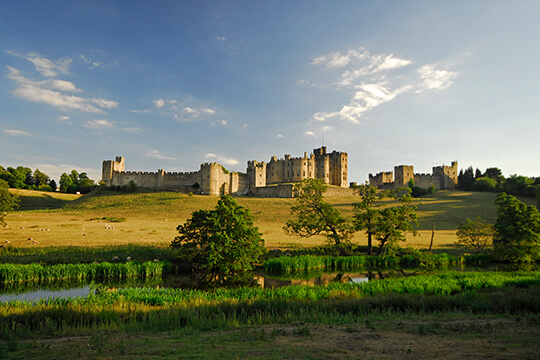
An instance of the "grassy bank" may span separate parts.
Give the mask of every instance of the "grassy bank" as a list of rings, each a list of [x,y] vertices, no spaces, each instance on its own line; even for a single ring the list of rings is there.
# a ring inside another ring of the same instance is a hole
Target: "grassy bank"
[[[101,247],[133,244],[153,246],[166,246],[177,235],[176,227],[190,217],[193,211],[214,208],[218,198],[214,196],[191,196],[170,192],[123,194],[107,193],[94,193],[82,196],[17,190],[22,200],[20,209],[7,215],[8,229],[0,230],[0,241],[9,240],[9,247],[23,248],[58,247]],[[434,241],[435,249],[452,250],[456,241],[455,230],[467,218],[481,216],[488,221],[494,221],[496,215],[495,194],[481,193],[440,191],[420,199],[418,209],[420,236],[408,238],[407,244],[424,249],[429,246],[433,222],[436,230]],[[318,237],[303,239],[285,235],[282,228],[289,218],[293,199],[280,199],[239,197],[237,203],[250,209],[268,247],[287,249],[324,244],[324,238]],[[347,216],[352,214],[352,204],[359,199],[355,197],[329,197],[328,200]],[[366,238],[358,232],[352,241],[365,246]],[[528,203],[534,203],[533,199],[522,199]],[[124,222],[112,222],[122,218]],[[33,238],[34,243],[26,240]]]

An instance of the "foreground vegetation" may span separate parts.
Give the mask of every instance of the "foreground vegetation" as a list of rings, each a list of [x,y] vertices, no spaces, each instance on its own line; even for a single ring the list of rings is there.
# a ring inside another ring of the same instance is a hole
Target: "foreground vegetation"
[[[448,356],[448,348],[464,356],[515,358],[537,358],[540,327],[540,271],[519,272],[448,272],[372,281],[360,284],[335,282],[327,286],[294,286],[276,289],[249,287],[208,291],[152,287],[140,289],[121,289],[105,287],[85,298],[48,300],[33,303],[16,301],[0,304],[0,357],[45,359],[72,358],[259,358],[263,359],[300,358],[336,359],[341,358],[432,358]],[[90,268],[117,256],[123,264],[128,256],[134,260],[129,266],[146,262],[153,267],[175,257],[175,251],[168,246],[177,234],[175,228],[200,209],[209,210],[215,207],[217,197],[184,195],[173,193],[140,193],[130,194],[98,193],[82,196],[50,193],[46,195],[18,190],[22,196],[20,209],[6,217],[9,228],[0,231],[2,243],[9,241],[0,251],[0,262],[51,270],[58,264],[83,263]],[[426,265],[426,259],[408,255],[372,257],[360,256],[339,256],[343,249],[333,254],[330,248],[316,247],[326,240],[321,236],[303,240],[285,236],[282,227],[290,216],[292,199],[237,198],[238,204],[250,210],[257,226],[271,251],[265,266],[285,271],[313,268],[349,269],[361,265],[394,265],[401,261]],[[431,264],[453,264],[467,258],[455,246],[457,229],[464,220],[481,215],[487,222],[494,222],[497,212],[494,193],[438,192],[422,198],[418,208],[420,237],[407,239],[407,244],[427,249],[435,222],[436,230]],[[347,216],[353,215],[353,205],[358,197],[326,199]],[[357,235],[353,240],[355,249],[349,255],[364,251],[367,239]],[[299,256],[315,252],[321,256]],[[27,241],[31,236],[38,244]]]

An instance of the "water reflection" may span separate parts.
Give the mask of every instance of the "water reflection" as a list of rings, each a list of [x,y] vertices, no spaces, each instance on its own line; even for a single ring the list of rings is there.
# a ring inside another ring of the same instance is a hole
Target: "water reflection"
[[[36,302],[43,299],[64,298],[70,298],[83,297],[87,296],[92,292],[91,287],[87,285],[81,288],[72,288],[61,290],[54,291],[48,290],[37,290],[18,294],[4,295],[0,295],[0,303],[12,301],[25,301]]]

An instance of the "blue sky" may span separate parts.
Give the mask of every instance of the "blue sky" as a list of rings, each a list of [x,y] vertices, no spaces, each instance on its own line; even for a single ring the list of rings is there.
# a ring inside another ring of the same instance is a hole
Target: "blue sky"
[[[321,146],[349,153],[349,181],[364,182],[370,173],[392,170],[395,164],[414,164],[416,172],[431,172],[431,167],[458,161],[460,168],[500,167],[506,177],[512,174],[540,176],[539,66],[540,62],[540,1],[529,1],[88,1],[3,1],[0,12],[0,166],[23,166],[43,171],[58,181],[60,173],[76,169],[99,181],[102,161],[125,155],[127,171],[195,171],[204,162],[218,162],[235,171],[245,171],[247,160],[269,161],[271,156],[300,156]]]

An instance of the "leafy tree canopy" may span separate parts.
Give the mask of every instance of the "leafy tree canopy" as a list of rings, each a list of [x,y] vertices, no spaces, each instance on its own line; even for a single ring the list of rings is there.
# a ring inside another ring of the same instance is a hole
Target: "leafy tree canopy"
[[[416,235],[417,217],[416,210],[416,206],[412,204],[411,192],[411,188],[401,188],[392,190],[377,192],[377,188],[367,184],[359,186],[359,194],[362,200],[358,203],[354,204],[355,218],[355,228],[359,231],[365,231],[368,237],[368,253],[371,253],[371,241],[374,239],[379,242],[379,255],[384,250],[390,251],[395,248],[398,243],[406,240],[405,235],[409,231]],[[385,198],[392,198],[396,201],[396,205],[384,206],[375,203]]]
[[[491,244],[493,233],[493,226],[482,220],[481,217],[477,217],[473,220],[467,218],[466,221],[459,226],[456,234],[458,238],[457,244],[466,246],[472,249],[475,253],[479,253],[486,249]]]
[[[231,196],[221,196],[215,210],[199,210],[192,213],[192,217],[184,224],[177,227],[179,234],[171,243],[171,247],[179,250],[180,256],[192,262],[200,273],[208,280],[226,283],[238,276],[253,269],[253,265],[257,262],[259,257],[266,251],[262,237],[253,222],[253,218],[249,210],[237,204]]]
[[[19,197],[13,194],[9,191],[9,187],[8,183],[0,179],[0,225],[6,225],[5,221],[5,217],[7,214],[7,212],[12,210],[18,206]]]
[[[352,226],[346,218],[331,204],[324,200],[324,193],[328,187],[319,179],[307,178],[302,181],[294,185],[293,190],[296,204],[291,207],[291,212],[293,219],[289,220],[284,228],[285,232],[290,235],[294,235],[305,238],[321,234],[325,236],[328,242],[338,245],[342,242],[347,242],[352,238],[354,230]]]
[[[494,227],[495,231],[493,239],[493,243],[495,255],[498,260],[514,262],[532,262],[540,260],[540,214],[537,209],[533,206],[525,204],[514,197],[505,193],[499,193],[495,202],[499,206],[496,221]]]

